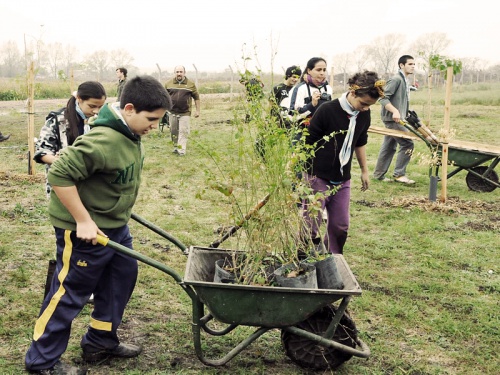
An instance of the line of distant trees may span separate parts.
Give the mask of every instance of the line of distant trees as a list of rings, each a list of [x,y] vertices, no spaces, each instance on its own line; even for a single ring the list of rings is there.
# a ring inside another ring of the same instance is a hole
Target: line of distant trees
[[[79,81],[90,79],[109,82],[116,79],[115,69],[122,66],[127,67],[130,76],[137,74],[140,69],[134,65],[134,58],[125,49],[109,50],[99,50],[80,58],[76,46],[57,43],[45,43],[41,38],[28,37],[21,48],[14,41],[7,41],[0,48],[0,77],[11,78],[25,76],[30,62],[34,61],[36,80],[67,80],[71,77]],[[445,33],[431,33],[420,36],[412,43],[407,46],[404,34],[388,34],[374,39],[371,43],[357,47],[354,52],[335,55],[331,57],[323,56],[334,70],[335,83],[345,84],[349,76],[356,72],[367,69],[376,71],[386,79],[397,71],[397,59],[404,54],[410,54],[416,58],[417,66],[415,77],[421,85],[427,83],[427,77],[433,75],[439,85],[440,73],[430,71],[429,58],[434,55],[446,55],[446,50],[452,42]],[[453,79],[459,84],[500,81],[500,63],[493,64],[480,58],[466,57],[453,57],[462,63],[462,71]],[[232,81],[233,69],[229,66],[223,72],[215,73],[199,71],[195,68],[196,79],[207,81]],[[157,63],[158,71],[149,73],[156,75],[161,81],[169,78],[173,72],[163,71]],[[273,72],[280,75],[284,72]],[[186,67],[189,76],[189,67]]]

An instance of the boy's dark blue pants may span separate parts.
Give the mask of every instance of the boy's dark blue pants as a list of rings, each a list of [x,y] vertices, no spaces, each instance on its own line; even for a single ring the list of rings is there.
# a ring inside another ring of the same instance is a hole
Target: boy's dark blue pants
[[[77,233],[55,227],[57,250],[57,264],[50,290],[43,302],[40,313],[35,325],[33,340],[25,358],[26,369],[37,370],[50,368],[56,363],[67,348],[72,322],[81,311],[92,293],[94,294],[94,309],[91,315],[88,330],[81,342],[82,348],[88,348],[92,351],[115,348],[119,344],[117,329],[122,320],[125,307],[134,289],[137,278],[138,268],[137,261],[110,248],[85,242],[75,237]],[[103,230],[111,240],[132,249],[132,238],[127,225],[117,229]]]

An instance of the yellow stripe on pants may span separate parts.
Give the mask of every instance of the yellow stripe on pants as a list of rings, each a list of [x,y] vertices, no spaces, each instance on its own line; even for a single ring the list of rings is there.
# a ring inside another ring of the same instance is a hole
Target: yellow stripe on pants
[[[63,263],[63,267],[61,271],[57,276],[60,283],[60,287],[52,297],[51,300],[43,312],[37,320],[35,326],[33,340],[36,341],[41,337],[44,332],[48,322],[52,316],[59,302],[62,297],[66,292],[64,285],[64,281],[68,273],[70,265],[70,260],[73,248],[72,243],[70,237],[71,231],[67,230],[66,229],[64,237],[65,241],[65,245],[62,258]]]

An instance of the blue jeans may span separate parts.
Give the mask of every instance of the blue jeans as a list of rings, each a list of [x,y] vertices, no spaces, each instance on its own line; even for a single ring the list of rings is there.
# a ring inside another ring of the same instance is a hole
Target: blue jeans
[[[397,178],[406,175],[406,168],[410,161],[412,152],[414,148],[414,144],[412,140],[385,135],[379,153],[373,177],[382,181],[388,171],[398,145],[399,145],[399,149],[393,174],[393,177]],[[392,121],[384,121],[386,128],[408,132],[408,130],[403,126]]]

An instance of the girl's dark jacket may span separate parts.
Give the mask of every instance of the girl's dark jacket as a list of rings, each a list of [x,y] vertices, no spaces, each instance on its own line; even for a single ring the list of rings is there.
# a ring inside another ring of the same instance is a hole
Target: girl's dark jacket
[[[368,136],[367,132],[370,125],[371,119],[370,110],[361,112],[358,115],[351,150],[351,156],[348,163],[343,168],[343,176],[340,171],[339,154],[343,144],[349,125],[350,120],[349,115],[341,108],[338,98],[329,102],[322,104],[315,112],[307,129],[309,133],[306,137],[306,143],[310,145],[315,145],[314,149],[316,150],[307,169],[307,173],[335,183],[346,181],[351,178],[351,169],[352,157],[355,147],[360,147],[367,144]],[[330,138],[327,140],[323,139],[326,136]]]

